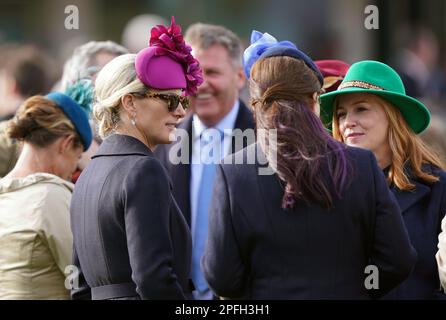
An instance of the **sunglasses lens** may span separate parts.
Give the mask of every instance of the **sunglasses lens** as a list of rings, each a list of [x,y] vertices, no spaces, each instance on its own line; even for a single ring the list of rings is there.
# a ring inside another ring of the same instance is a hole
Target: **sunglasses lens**
[[[165,95],[165,100],[166,100],[168,104],[168,108],[169,112],[171,112],[175,111],[178,105],[179,101],[178,97],[177,97],[173,95]]]
[[[181,101],[182,106],[184,110],[187,110],[189,106],[189,99],[186,97],[181,97],[180,101]]]
[[[189,104],[189,100],[185,97],[173,94],[162,94],[152,93],[154,94],[149,94],[148,97],[152,97],[157,98],[164,100],[167,104],[168,110],[170,112],[174,112],[177,108],[180,102],[181,102],[183,109],[185,110],[188,108]]]
[[[189,105],[189,100],[185,97],[180,96],[176,95],[167,95],[168,107],[169,111],[172,112],[176,110],[180,102],[182,106],[185,111],[188,107]]]

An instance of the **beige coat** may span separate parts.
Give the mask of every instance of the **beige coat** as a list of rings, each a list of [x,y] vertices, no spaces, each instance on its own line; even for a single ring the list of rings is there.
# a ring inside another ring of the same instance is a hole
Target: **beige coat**
[[[73,185],[52,174],[42,173],[36,173],[23,178],[14,179],[6,178],[0,180],[0,299],[69,299],[69,292],[65,287],[65,277],[64,273],[66,266],[71,264],[72,252],[72,236],[70,225],[69,207]]]
[[[10,139],[6,132],[8,121],[0,122],[0,178],[4,177],[8,173],[13,169],[18,159],[21,149],[20,145],[16,140]]]
[[[446,216],[445,216],[442,221],[441,227],[442,231],[439,235],[439,242],[438,247],[439,249],[436,255],[439,273],[439,277],[444,291],[446,292]]]

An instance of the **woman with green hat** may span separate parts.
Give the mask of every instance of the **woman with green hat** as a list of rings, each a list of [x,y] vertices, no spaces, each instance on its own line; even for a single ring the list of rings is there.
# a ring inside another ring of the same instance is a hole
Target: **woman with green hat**
[[[385,297],[391,299],[446,299],[445,295],[438,290],[440,286],[435,256],[442,219],[446,211],[446,175],[443,164],[437,155],[428,148],[417,135],[429,126],[430,112],[421,102],[405,94],[405,88],[399,75],[388,65],[375,61],[362,61],[353,64],[337,90],[321,96],[321,117],[325,124],[332,127],[334,137],[350,146],[354,146],[371,150],[375,155],[400,206],[411,241],[418,253],[418,260],[412,275]]]

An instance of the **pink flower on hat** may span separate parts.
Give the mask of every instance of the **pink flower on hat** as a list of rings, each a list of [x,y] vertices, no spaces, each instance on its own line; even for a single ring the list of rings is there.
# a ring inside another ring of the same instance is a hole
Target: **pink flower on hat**
[[[183,36],[181,33],[181,27],[175,23],[174,17],[172,17],[171,24],[168,28],[162,25],[157,25],[151,29],[151,37],[149,43],[150,48],[154,49],[150,56],[167,56],[171,58],[182,65],[186,82],[185,92],[187,96],[197,92],[197,88],[203,81],[203,77],[201,67],[200,69],[198,60],[193,57],[191,53],[192,50],[190,46],[185,43]],[[137,71],[138,75],[142,72]],[[141,79],[145,84],[150,85],[145,82]]]

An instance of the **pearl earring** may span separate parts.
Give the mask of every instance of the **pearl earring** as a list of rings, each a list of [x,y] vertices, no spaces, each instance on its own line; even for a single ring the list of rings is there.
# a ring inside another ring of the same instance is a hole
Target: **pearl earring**
[[[131,120],[132,125],[136,126],[136,114],[133,114],[133,116]]]

